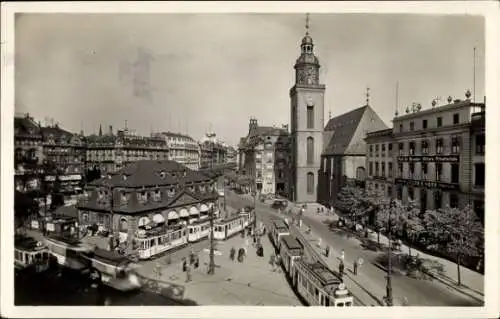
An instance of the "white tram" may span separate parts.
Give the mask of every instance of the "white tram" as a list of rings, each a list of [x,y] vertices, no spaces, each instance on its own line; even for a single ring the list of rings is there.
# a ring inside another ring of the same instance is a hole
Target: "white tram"
[[[285,235],[281,237],[281,243],[279,252],[281,257],[282,265],[286,274],[289,274],[292,279],[294,274],[292,272],[295,262],[301,258],[304,254],[304,246],[300,243],[298,239],[293,236],[289,235]]]
[[[175,226],[159,227],[155,229],[147,230],[138,230],[136,235],[135,242],[137,249],[139,259],[148,259],[158,254],[184,246],[188,243],[187,228],[185,225],[177,225]]]
[[[189,225],[188,226],[188,242],[196,242],[206,238],[210,235],[210,219],[206,219],[202,220],[196,221]]]
[[[292,283],[297,291],[310,306],[343,307],[348,307],[353,306],[354,299],[352,295],[346,288],[340,279],[327,267],[323,264],[319,262],[310,263],[302,259],[294,263],[295,272],[292,278]]]
[[[282,236],[286,235],[290,235],[290,231],[288,226],[284,221],[280,219],[277,219],[272,221],[270,233],[273,244],[278,252],[280,248],[280,240]]]
[[[135,266],[130,260],[114,252],[99,249],[95,249],[92,253],[84,254],[84,258],[88,261],[86,271],[93,281],[101,282],[106,285],[120,291],[130,291],[140,289],[141,285],[139,279],[134,270]]]
[[[227,239],[236,234],[245,230],[244,223],[244,217],[238,215],[216,222],[214,228],[214,240],[223,240]]]
[[[50,263],[49,262],[49,250],[44,246],[42,242],[38,242],[34,239],[30,237],[24,236],[15,236],[14,264],[16,271],[31,268],[37,273],[45,271],[49,268]]]
[[[93,247],[84,244],[77,240],[56,235],[45,237],[45,245],[53,256],[56,256],[58,264],[74,270],[82,270],[86,268],[86,264],[82,259],[82,253],[89,253],[93,251]]]

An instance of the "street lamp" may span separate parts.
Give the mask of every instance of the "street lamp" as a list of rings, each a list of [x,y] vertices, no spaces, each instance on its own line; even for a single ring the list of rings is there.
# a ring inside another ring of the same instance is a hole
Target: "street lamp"
[[[213,205],[209,210],[210,232],[210,242],[209,261],[208,274],[211,275],[215,274],[215,262],[214,253],[215,249],[214,244],[215,246],[214,237],[214,222],[213,224],[214,216]]]
[[[387,275],[386,296],[386,301],[388,306],[393,306],[392,282],[392,226],[393,210],[394,204],[394,200],[391,198],[389,205],[388,228],[388,238],[389,242],[388,253],[388,262]]]

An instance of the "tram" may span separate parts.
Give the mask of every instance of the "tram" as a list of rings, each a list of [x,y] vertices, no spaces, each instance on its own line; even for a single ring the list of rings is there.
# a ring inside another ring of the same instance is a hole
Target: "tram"
[[[223,240],[227,239],[236,234],[239,233],[245,229],[244,224],[244,217],[240,215],[237,215],[232,217],[218,221],[214,227],[214,240]]]
[[[174,226],[160,227],[149,230],[138,230],[136,235],[135,242],[140,260],[148,259],[158,254],[187,245],[188,242],[187,229],[186,225],[176,225]]]
[[[292,278],[293,276],[292,270],[295,262],[301,258],[304,254],[304,246],[300,243],[298,239],[293,236],[289,235],[285,235],[281,237],[281,243],[279,251],[282,263],[285,273],[290,274]]]
[[[14,264],[16,272],[27,269],[31,269],[38,273],[43,272],[49,269],[50,263],[49,264],[50,257],[49,250],[44,246],[42,242],[37,241],[31,237],[23,236],[16,236],[14,246],[15,246],[14,253]]]
[[[288,226],[284,221],[280,219],[277,219],[272,221],[270,232],[271,240],[277,251],[279,251],[281,243],[280,240],[282,236],[286,235],[290,235],[290,231]]]
[[[310,306],[343,307],[348,307],[353,306],[354,298],[340,278],[331,270],[321,262],[311,262],[306,259],[305,254],[305,246],[295,237],[289,234],[277,235],[281,238],[279,247],[273,242],[281,258],[281,265],[285,274],[289,279],[296,293]],[[272,224],[279,226],[279,222],[275,221]],[[274,227],[273,230],[279,229],[279,227]]]
[[[202,220],[196,221],[188,225],[188,242],[196,242],[206,238],[210,235],[210,219],[206,219]]]
[[[50,253],[57,258],[58,264],[71,269],[76,270],[82,270],[86,268],[86,264],[84,260],[82,260],[82,254],[89,253],[93,251],[93,247],[84,244],[77,240],[57,235],[50,235],[44,238],[45,241],[45,245]]]
[[[330,269],[320,262],[308,262],[302,259],[295,261],[294,266],[295,271],[292,280],[293,285],[296,290],[309,306],[344,307],[348,307],[353,306],[354,297],[347,289],[345,285]]]
[[[134,270],[135,266],[130,260],[114,252],[104,250],[96,248],[93,252],[83,254],[83,258],[87,260],[87,267],[83,273],[88,275],[93,282],[101,283],[120,291],[133,291],[141,288],[141,284]]]

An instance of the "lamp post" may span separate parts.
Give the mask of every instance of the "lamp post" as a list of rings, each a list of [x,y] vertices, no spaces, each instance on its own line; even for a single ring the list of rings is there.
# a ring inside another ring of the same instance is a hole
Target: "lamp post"
[[[388,238],[389,242],[388,253],[388,263],[387,274],[386,297],[386,301],[388,306],[393,306],[392,283],[392,224],[393,210],[394,202],[392,198],[389,205],[388,229]]]
[[[214,253],[215,249],[214,244],[215,246],[214,237],[214,225],[213,221],[214,217],[213,205],[209,210],[210,230],[210,244],[209,259],[209,263],[208,274],[211,275],[215,274],[215,262]]]

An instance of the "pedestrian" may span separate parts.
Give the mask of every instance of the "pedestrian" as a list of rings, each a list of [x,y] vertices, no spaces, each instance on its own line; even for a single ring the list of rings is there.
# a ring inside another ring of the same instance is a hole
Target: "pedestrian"
[[[190,282],[191,280],[191,267],[192,266],[188,265],[186,271],[186,282]]]
[[[321,248],[322,240],[320,237],[318,240],[318,247]]]
[[[232,247],[230,251],[230,256],[229,254],[230,260],[234,261],[235,257],[235,255],[236,251],[234,247]]]
[[[344,262],[345,258],[345,253],[344,249],[342,249],[340,259],[341,257],[341,262]]]
[[[276,269],[274,269],[275,265],[274,267],[275,263],[275,258],[274,254],[270,256],[270,260],[269,262],[271,266],[273,271]]]
[[[331,248],[327,245],[325,249],[325,256],[328,257],[329,257],[330,249]]]
[[[154,271],[158,278],[161,278],[162,274],[161,270],[161,266],[159,262],[157,262],[155,266]]]
[[[341,261],[339,265],[339,274],[341,278],[343,277],[344,269],[344,263]]]
[[[303,219],[299,218],[299,226],[301,229],[302,225],[302,220]]]
[[[198,269],[199,265],[199,256],[197,256],[194,264],[194,268],[197,269]]]
[[[182,271],[185,272],[187,271],[187,262],[186,258],[183,258],[182,267]]]
[[[358,265],[357,259],[356,261],[355,259],[353,266],[353,271],[354,275],[357,275]]]

